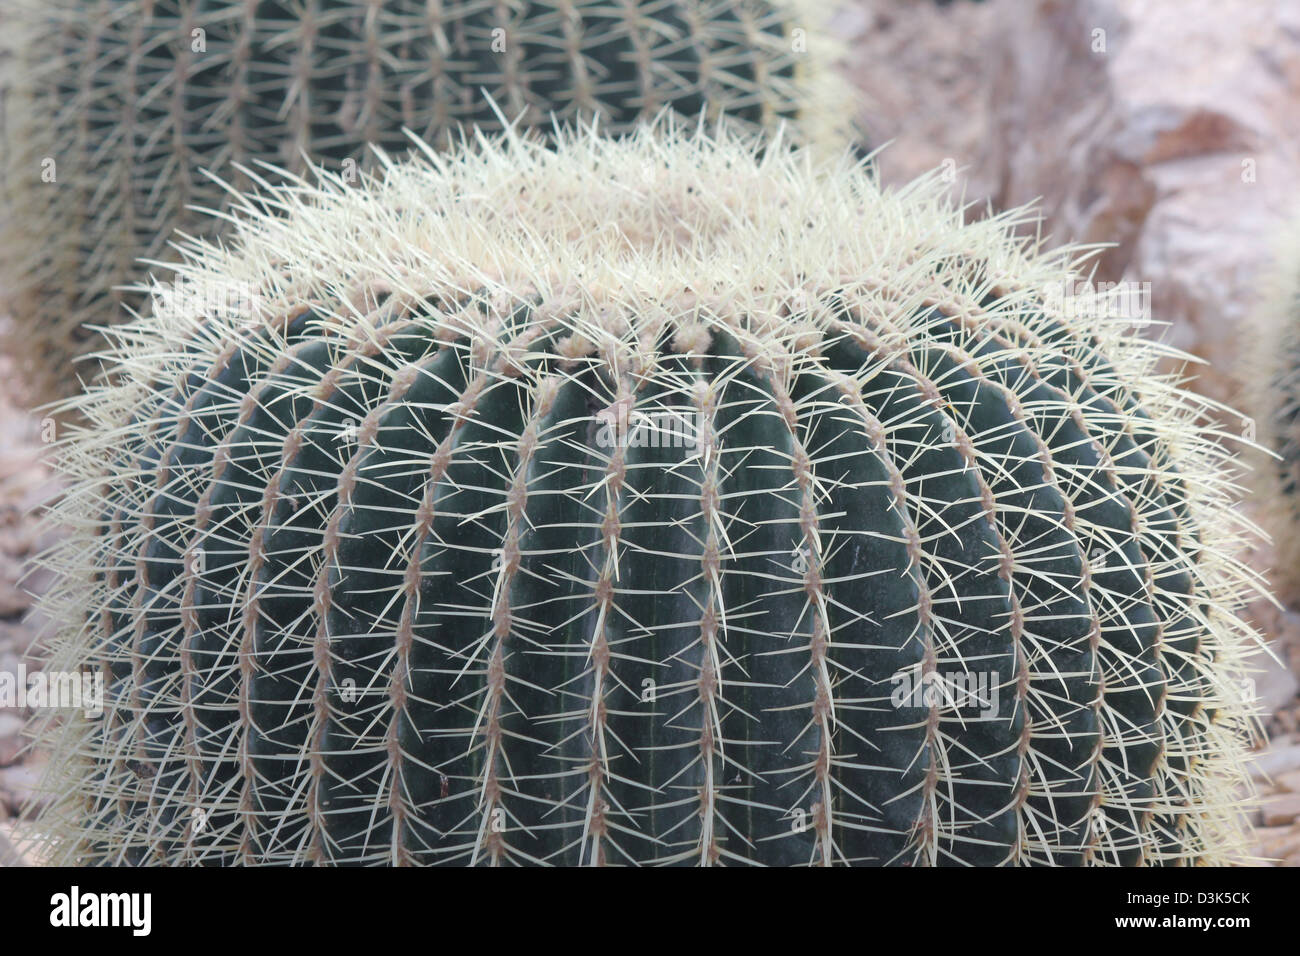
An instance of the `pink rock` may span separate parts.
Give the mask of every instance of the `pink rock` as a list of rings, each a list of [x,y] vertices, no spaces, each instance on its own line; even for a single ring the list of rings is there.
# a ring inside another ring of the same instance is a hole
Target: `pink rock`
[[[21,813],[28,805],[29,801],[41,802],[37,792],[42,771],[41,764],[33,761],[0,769],[0,796],[13,814]]]
[[[1300,817],[1300,794],[1294,793],[1287,793],[1265,801],[1262,810],[1263,822],[1265,826],[1283,826],[1291,823]]]
[[[846,69],[856,88],[860,104],[859,121],[872,148],[885,147],[876,161],[885,182],[902,183],[940,167],[957,195],[973,200],[989,195],[993,183],[974,180],[983,172],[978,162],[987,127],[986,65],[990,30],[994,21],[993,4],[961,2],[942,7],[929,2],[899,4],[898,0],[854,0],[840,8],[833,27],[847,47]]]
[[[1032,4],[1000,3],[986,58],[995,67],[990,87],[991,124],[983,164],[995,184],[995,204],[1005,207],[1043,196],[1045,231],[1054,241],[1117,242],[1097,258],[1099,281],[1149,282],[1152,319],[1170,323],[1169,341],[1214,363],[1197,386],[1217,398],[1231,398],[1235,390],[1231,375],[1240,322],[1253,302],[1255,276],[1268,259],[1270,237],[1296,209],[1300,180],[1300,5],[1242,0],[1148,0],[1142,4],[1109,0],[1046,0]]]
[[[1268,860],[1285,860],[1300,852],[1300,827],[1288,826],[1257,828],[1255,832],[1258,856]]]
[[[1275,741],[1271,748],[1254,756],[1250,765],[1250,773],[1256,780],[1273,779],[1284,773],[1300,769],[1300,743],[1290,743]]]
[[[1247,662],[1249,677],[1254,683],[1254,693],[1258,699],[1261,712],[1267,716],[1293,704],[1300,689],[1300,681],[1288,664],[1289,648],[1273,643],[1271,654],[1261,651],[1249,656]]]

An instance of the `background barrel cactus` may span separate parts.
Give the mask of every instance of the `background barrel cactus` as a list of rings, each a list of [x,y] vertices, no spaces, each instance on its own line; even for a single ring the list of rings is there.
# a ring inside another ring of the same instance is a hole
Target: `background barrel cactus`
[[[668,108],[690,116],[730,113],[738,121],[770,129],[782,120],[795,121],[793,135],[840,146],[851,112],[833,66],[837,50],[820,26],[824,12],[814,0],[308,0],[16,0],[8,5],[0,43],[8,47],[0,88],[7,92],[0,261],[17,322],[10,350],[25,360],[41,398],[67,395],[96,369],[69,363],[103,342],[85,323],[104,325],[130,318],[122,306],[140,308],[140,297],[121,293],[144,269],[136,260],[167,258],[174,231],[213,230],[219,221],[191,207],[220,209],[228,197],[203,171],[212,171],[242,190],[252,183],[237,167],[259,160],[300,172],[304,154],[350,176],[368,159],[367,143],[402,151],[410,145],[404,127],[442,147],[460,128],[499,128],[490,95],[507,118],[531,125],[598,115],[609,132],[625,131],[638,119]]]
[[[39,821],[56,859],[81,862],[443,864],[1177,864],[1232,861],[1242,853],[1243,745],[1251,723],[1240,674],[1248,630],[1234,614],[1244,583],[1225,454],[1193,425],[1200,401],[1150,373],[1160,348],[1053,295],[1078,260],[1014,237],[1019,213],[966,225],[937,177],[884,193],[863,169],[724,135],[681,134],[669,126],[618,140],[565,133],[554,152],[517,136],[390,166],[362,189],[323,171],[317,184],[245,201],[229,248],[189,245],[179,293],[118,333],[120,374],[77,400],[90,423],[62,442],[64,470],[77,481],[52,518],[76,530],[49,560],[63,581],[44,607],[60,623],[51,668],[106,671],[106,715],[43,723],[54,800]]]
[[[1257,283],[1258,298],[1245,329],[1237,377],[1243,384],[1240,406],[1248,416],[1243,428],[1260,446],[1252,464],[1251,484],[1260,522],[1272,539],[1276,558],[1270,581],[1280,597],[1289,602],[1300,601],[1300,467],[1300,264],[1300,223],[1282,231],[1274,251],[1273,264],[1263,271]]]

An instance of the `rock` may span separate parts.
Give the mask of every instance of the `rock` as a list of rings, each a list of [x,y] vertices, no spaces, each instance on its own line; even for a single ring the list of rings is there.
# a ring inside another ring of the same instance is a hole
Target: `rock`
[[[1287,663],[1288,657],[1287,648],[1273,644],[1271,654],[1261,651],[1247,657],[1246,664],[1250,678],[1254,683],[1254,693],[1258,700],[1261,712],[1266,715],[1270,715],[1294,703],[1297,694],[1300,690],[1300,681]]]
[[[0,767],[12,765],[18,760],[28,742],[25,738],[16,735],[7,737],[0,737]]]
[[[1229,374],[1239,338],[1238,324],[1252,304],[1260,267],[1268,262],[1268,240],[1296,209],[1300,184],[1300,5],[1242,0],[1045,0],[994,4],[997,15],[984,55],[994,71],[989,83],[990,127],[982,160],[1000,208],[1043,197],[1044,229],[1053,241],[1116,242],[1096,259],[1098,281],[1148,283],[1151,318],[1172,324],[1167,335],[1172,344],[1214,362],[1196,386],[1214,398],[1229,399],[1236,390]]]
[[[26,859],[10,837],[9,824],[2,824],[0,828],[0,867],[23,867],[28,865]]]
[[[1290,824],[1300,816],[1300,794],[1294,793],[1288,793],[1273,798],[1264,802],[1262,809],[1262,820],[1265,827],[1280,826]]]
[[[1257,780],[1273,779],[1284,773],[1300,769],[1300,743],[1276,743],[1273,747],[1258,754],[1250,763],[1250,775]]]
[[[1260,857],[1272,860],[1284,860],[1291,856],[1300,852],[1300,826],[1282,826],[1269,828],[1256,828],[1255,833],[1257,841],[1257,852]]]
[[[10,581],[0,580],[0,618],[16,618],[29,608],[31,604],[31,598]]]
[[[993,183],[972,181],[981,171],[977,164],[987,127],[988,98],[985,94],[987,35],[994,21],[991,3],[961,3],[942,8],[929,2],[901,4],[896,0],[858,0],[840,4],[831,27],[847,47],[846,70],[856,89],[860,103],[859,122],[871,148],[884,147],[876,161],[884,182],[901,184],[941,166],[955,193],[973,199],[989,195]]]
[[[39,464],[34,467],[34,478],[30,487],[19,502],[19,506],[25,513],[30,514],[53,500],[62,490],[62,485],[57,479],[49,476],[47,467]],[[31,550],[37,551],[41,549],[43,534],[39,533],[39,529],[32,527]]]
[[[4,862],[0,865],[29,866],[43,866],[48,848],[38,836],[38,832],[30,822],[16,819],[5,821],[0,817],[0,838],[7,842],[9,848],[19,859],[15,862]]]
[[[27,742],[21,735],[25,722],[21,715],[8,711],[0,711],[0,766],[8,766],[14,762]]]
[[[29,762],[17,765],[0,769],[0,797],[7,805],[9,810],[15,814],[23,813],[32,801],[38,806],[43,801],[36,796],[42,770],[39,762]]]
[[[25,622],[17,623],[0,621],[0,653],[25,654],[31,646],[36,636],[36,629]]]
[[[1296,793],[1300,793],[1300,770],[1296,770],[1278,775],[1274,781],[1277,788],[1283,791]]]
[[[1278,646],[1287,649],[1292,662],[1300,661],[1300,615],[1290,610],[1286,610],[1280,613],[1276,630]]]

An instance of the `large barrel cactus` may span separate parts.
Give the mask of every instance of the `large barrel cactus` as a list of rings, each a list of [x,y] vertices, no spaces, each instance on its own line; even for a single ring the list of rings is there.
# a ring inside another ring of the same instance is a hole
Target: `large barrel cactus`
[[[105,715],[47,721],[53,802],[38,822],[55,858],[71,862],[225,864],[1180,864],[1234,860],[1242,853],[1242,759],[1251,721],[1240,666],[1249,631],[1233,613],[1244,587],[1225,455],[1194,426],[1199,401],[1150,372],[1160,348],[1053,295],[1078,259],[1015,238],[1018,214],[965,225],[937,177],[886,193],[860,167],[722,134],[682,133],[669,126],[618,140],[564,133],[554,151],[519,135],[390,165],[359,188],[331,174],[242,203],[228,247],[189,245],[177,288],[150,316],[116,331],[118,373],[77,401],[89,424],[62,441],[64,469],[76,481],[52,518],[74,530],[51,560],[63,582],[44,607],[60,623],[52,668],[105,673]]]
[[[391,151],[408,148],[407,128],[440,147],[466,130],[498,128],[500,115],[527,126],[597,116],[607,132],[623,132],[639,119],[669,108],[691,117],[727,112],[738,121],[769,129],[789,119],[793,135],[828,144],[844,143],[845,89],[833,70],[837,49],[821,26],[825,12],[815,0],[7,0],[0,40],[0,88],[6,91],[0,259],[17,324],[9,350],[23,357],[41,397],[62,397],[95,372],[93,363],[70,367],[70,361],[103,344],[93,327],[125,320],[141,299],[121,290],[138,279],[138,259],[168,258],[175,231],[211,230],[219,222],[200,210],[222,208],[227,194],[206,170],[243,189],[252,181],[240,168],[261,160],[299,172],[306,155],[351,177],[367,160],[369,143]]]

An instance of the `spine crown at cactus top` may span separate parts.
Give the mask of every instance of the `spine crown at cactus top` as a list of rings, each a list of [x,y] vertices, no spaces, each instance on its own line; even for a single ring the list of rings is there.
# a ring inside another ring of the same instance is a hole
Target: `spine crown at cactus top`
[[[620,133],[663,110],[714,120],[724,112],[737,122],[769,130],[788,121],[791,135],[837,149],[848,141],[847,85],[833,69],[839,48],[822,25],[828,12],[818,0],[443,0],[8,0],[0,40],[0,86],[5,92],[0,268],[16,324],[9,348],[23,359],[40,398],[63,397],[97,372],[93,361],[68,364],[104,345],[95,328],[123,321],[145,306],[139,296],[124,292],[149,267],[140,261],[171,260],[175,233],[215,232],[220,222],[202,211],[223,207],[228,194],[209,172],[243,190],[267,174],[258,161],[299,172],[310,158],[354,179],[371,160],[370,145],[393,151],[409,148],[406,129],[441,148],[465,133],[500,128],[499,113],[524,127],[599,117],[606,133]]]
[[[1195,426],[1201,403],[1152,370],[1162,351],[1106,317],[1050,303],[1080,264],[1077,249],[1046,253],[1017,235],[1024,211],[967,224],[936,176],[886,192],[858,165],[813,163],[806,152],[667,123],[620,140],[563,132],[553,149],[520,134],[388,165],[357,188],[332,173],[240,202],[227,243],[188,245],[179,278],[196,294],[159,297],[155,313],[114,332],[116,375],[78,401],[89,423],[63,440],[61,462],[73,485],[52,518],[75,531],[47,561],[61,576],[44,609],[58,624],[52,667],[106,674],[105,715],[43,722],[53,800],[37,823],[57,860],[141,864],[1177,864],[1233,861],[1247,852],[1239,808],[1251,714],[1240,673],[1251,631],[1234,615],[1249,578],[1231,557],[1240,539],[1226,454]]]

